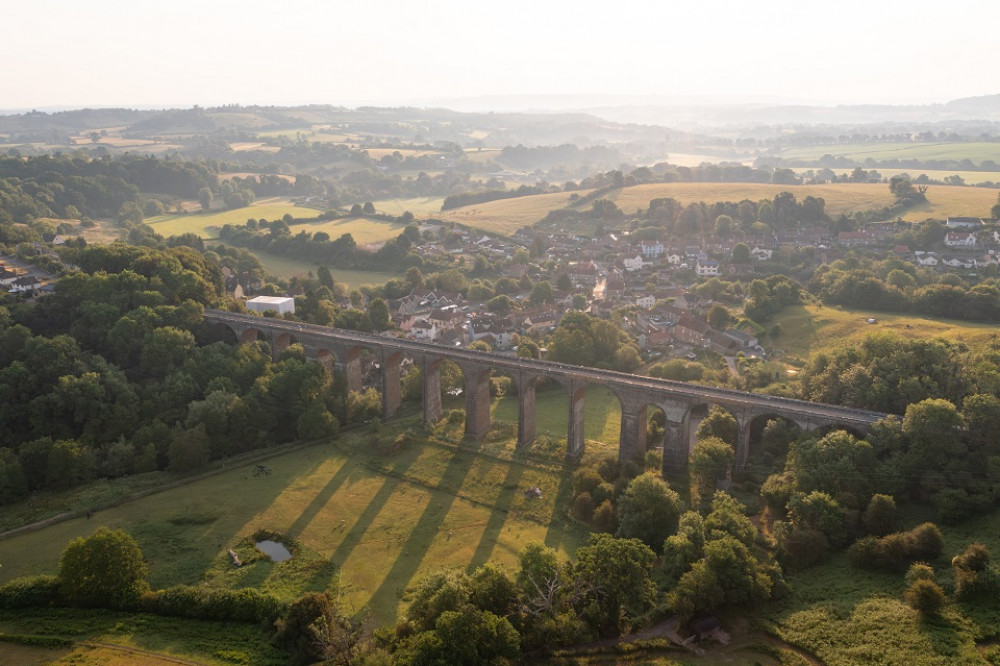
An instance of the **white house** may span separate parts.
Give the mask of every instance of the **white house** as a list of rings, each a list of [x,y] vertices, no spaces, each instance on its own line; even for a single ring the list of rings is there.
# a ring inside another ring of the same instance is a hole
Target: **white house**
[[[664,245],[659,241],[643,241],[640,246],[643,256],[649,259],[655,259],[660,257],[664,251]]]
[[[294,299],[289,297],[281,297],[259,296],[245,302],[248,310],[260,313],[268,311],[274,311],[281,315],[288,313],[294,314],[295,310]]]
[[[649,294],[638,297],[635,302],[637,307],[640,307],[644,309],[649,309],[653,307],[656,301],[653,295]]]
[[[772,249],[757,246],[752,249],[750,253],[753,258],[759,261],[766,261],[771,259],[773,253]]]
[[[681,264],[685,262],[686,257],[683,253],[673,250],[667,254],[666,258],[669,264],[676,266]]]
[[[914,254],[915,260],[918,265],[925,266],[937,266],[939,262],[937,255],[933,252],[916,251]]]
[[[948,232],[945,237],[944,242],[946,246],[958,248],[971,248],[976,246],[976,237],[974,233],[960,232]]]
[[[644,263],[642,255],[638,255],[633,258],[626,258],[621,261],[626,271],[632,272],[641,269]]]
[[[410,328],[410,332],[416,340],[428,341],[432,341],[436,339],[438,335],[438,330],[436,325],[425,319],[421,319],[414,322]]]
[[[699,259],[696,264],[695,271],[698,276],[715,276],[719,275],[719,263],[713,260],[705,259]]]

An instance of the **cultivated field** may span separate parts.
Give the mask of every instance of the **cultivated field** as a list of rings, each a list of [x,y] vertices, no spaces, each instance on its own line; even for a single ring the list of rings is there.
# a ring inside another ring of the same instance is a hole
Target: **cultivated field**
[[[302,231],[312,234],[318,232],[327,232],[333,241],[346,233],[351,234],[355,242],[360,246],[383,242],[392,238],[398,237],[406,225],[398,222],[358,217],[348,217],[334,220],[317,220],[293,224],[290,228],[292,236]]]
[[[405,212],[409,211],[419,218],[430,217],[440,217],[441,206],[445,198],[441,196],[398,198],[373,201],[374,208],[379,212],[391,215],[401,215]]]
[[[803,147],[787,148],[781,151],[780,156],[786,159],[800,159],[817,160],[825,155],[841,156],[859,161],[869,158],[877,160],[900,159],[933,160],[958,160],[968,159],[977,164],[985,160],[992,160],[1000,164],[1000,143],[987,142],[977,143],[914,142],[912,143],[873,143],[851,144],[818,145]]]
[[[243,225],[249,218],[264,219],[271,221],[280,219],[286,214],[290,214],[294,217],[314,217],[321,211],[308,207],[295,205],[285,198],[273,197],[255,201],[251,206],[232,210],[199,212],[180,215],[166,215],[149,218],[144,222],[164,237],[186,233],[194,233],[205,239],[217,238],[219,230],[226,224]]]
[[[784,191],[792,192],[800,202],[807,196],[823,197],[829,215],[881,208],[893,204],[894,198],[885,184],[778,185],[745,183],[660,183],[631,186],[607,195],[626,215],[648,208],[649,201],[656,198],[671,197],[685,204],[701,202],[733,201],[770,199]],[[556,193],[506,199],[467,206],[440,213],[440,217],[497,233],[510,234],[522,226],[534,224],[544,218],[549,211],[564,208],[569,204],[570,193]],[[902,218],[909,221],[921,221],[931,217],[942,219],[949,216],[987,216],[997,199],[997,190],[971,187],[931,185],[927,192],[929,203],[909,210]]]
[[[500,200],[467,206],[438,213],[436,217],[461,223],[472,227],[503,234],[511,235],[519,228],[532,225],[542,219],[549,211],[563,208],[569,204],[571,193],[544,194]],[[588,191],[581,191],[576,194],[584,195]]]

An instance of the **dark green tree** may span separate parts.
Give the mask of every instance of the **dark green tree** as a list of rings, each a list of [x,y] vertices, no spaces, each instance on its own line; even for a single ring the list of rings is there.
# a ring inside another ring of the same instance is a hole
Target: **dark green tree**
[[[58,577],[63,594],[71,604],[87,607],[133,608],[148,587],[146,580],[147,567],[140,547],[132,536],[121,530],[111,530],[101,525],[89,538],[78,537],[68,544],[61,557]]]

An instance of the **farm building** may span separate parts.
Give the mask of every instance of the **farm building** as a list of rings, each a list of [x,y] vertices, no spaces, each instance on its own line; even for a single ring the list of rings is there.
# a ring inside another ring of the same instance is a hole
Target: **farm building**
[[[280,297],[258,296],[245,302],[248,310],[261,313],[268,311],[275,311],[280,315],[287,313],[294,314],[295,310],[294,299],[289,297]]]

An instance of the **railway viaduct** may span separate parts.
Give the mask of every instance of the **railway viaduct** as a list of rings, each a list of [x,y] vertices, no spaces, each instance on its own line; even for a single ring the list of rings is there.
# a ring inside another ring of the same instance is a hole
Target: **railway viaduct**
[[[780,417],[794,422],[804,429],[846,428],[863,434],[869,432],[872,424],[886,414],[831,405],[699,385],[533,359],[515,358],[477,351],[251,315],[209,310],[205,312],[206,323],[229,328],[239,343],[252,342],[263,336],[269,339],[275,360],[292,343],[302,344],[307,357],[322,363],[332,370],[335,364],[345,372],[349,391],[363,390],[362,356],[367,352],[379,364],[383,417],[392,417],[401,405],[401,362],[408,356],[422,371],[424,421],[437,422],[442,416],[440,365],[445,359],[456,363],[464,374],[465,436],[480,439],[491,428],[490,403],[490,378],[494,369],[511,377],[517,389],[519,404],[517,448],[526,449],[536,437],[535,387],[540,378],[549,378],[563,385],[569,396],[567,459],[578,459],[584,452],[584,398],[587,387],[594,385],[606,386],[619,399],[621,410],[619,460],[641,458],[646,452],[647,408],[659,407],[666,417],[663,450],[664,470],[675,471],[684,467],[688,456],[692,409],[713,404],[727,409],[738,421],[739,436],[735,459],[738,470],[745,467],[749,452],[751,432],[761,425],[760,419]]]

